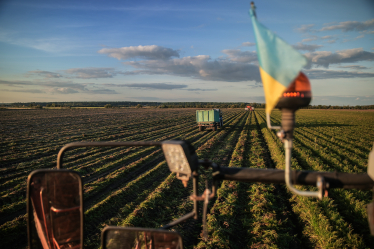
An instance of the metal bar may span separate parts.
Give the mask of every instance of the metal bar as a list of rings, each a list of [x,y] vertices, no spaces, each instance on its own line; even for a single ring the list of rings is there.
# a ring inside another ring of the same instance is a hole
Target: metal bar
[[[279,126],[272,126],[271,123],[270,114],[268,113],[266,113],[267,127],[270,129],[272,129],[277,130],[282,128]]]
[[[165,230],[170,228],[182,222],[195,216],[195,212],[193,211],[189,213],[170,223],[162,227],[161,228],[161,229],[165,229]]]
[[[333,172],[304,171],[303,171],[291,171],[291,179],[294,185],[310,185],[315,186],[317,181],[318,176],[324,177],[328,185],[327,188],[335,188],[354,189],[369,190],[374,187],[374,182],[370,177],[370,176],[364,173],[360,174]],[[218,180],[234,180],[242,182],[256,182],[280,184],[285,184],[285,171],[277,169],[266,169],[244,168],[236,168],[220,167],[218,174],[214,174],[214,178]]]
[[[58,154],[57,159],[57,169],[62,169],[62,160],[64,153],[68,150],[72,148],[83,147],[124,147],[145,146],[161,146],[162,142],[144,141],[142,142],[78,142],[70,143],[61,148]]]
[[[292,143],[292,139],[286,139],[284,140],[285,152],[285,181],[287,186],[289,190],[298,195],[310,197],[315,197],[321,199],[322,199],[322,186],[319,186],[319,190],[317,191],[305,191],[299,190],[294,187],[291,182],[291,159]],[[317,181],[313,184],[317,185]]]
[[[52,207],[51,206],[51,210],[56,213],[68,212],[76,210],[79,210],[80,208],[80,206],[76,206],[76,207],[61,209],[59,209]]]
[[[192,175],[193,175],[193,192],[195,196],[198,196],[198,179],[199,175],[198,175],[197,171],[194,171]],[[197,220],[198,218],[198,201],[196,200],[192,201],[194,202],[194,219]]]

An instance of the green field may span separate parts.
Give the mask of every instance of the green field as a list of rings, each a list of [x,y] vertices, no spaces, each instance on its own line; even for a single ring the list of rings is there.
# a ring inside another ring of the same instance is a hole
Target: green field
[[[36,169],[56,167],[57,152],[67,143],[81,141],[158,141],[174,139],[189,140],[195,147],[199,158],[208,158],[221,165],[231,167],[284,168],[284,147],[273,131],[269,131],[266,127],[264,110],[259,109],[251,113],[238,109],[223,109],[224,127],[215,132],[210,130],[199,132],[195,119],[195,109],[104,109],[91,109],[0,110],[0,193],[0,248],[25,248],[27,244],[26,213],[26,180],[29,173]],[[367,222],[366,205],[372,201],[372,191],[334,189],[329,192],[329,197],[322,201],[293,195],[282,185],[224,181],[221,186],[216,197],[209,205],[208,216],[209,239],[206,243],[201,239],[202,221],[190,220],[174,228],[183,236],[185,247],[190,248],[369,248],[374,246],[374,237],[370,235]],[[84,184],[85,218],[85,248],[99,248],[101,231],[106,225],[135,226],[157,228],[191,211],[193,203],[187,199],[193,190],[190,182],[186,189],[169,171],[160,149],[155,147],[130,147],[126,148],[79,148],[66,153],[64,167],[81,173]],[[292,165],[293,169],[300,169],[362,173],[366,172],[368,155],[374,143],[374,111],[334,110],[301,110],[297,112]],[[280,125],[280,111],[274,111],[272,117],[273,125]],[[201,180],[200,193],[205,188]]]

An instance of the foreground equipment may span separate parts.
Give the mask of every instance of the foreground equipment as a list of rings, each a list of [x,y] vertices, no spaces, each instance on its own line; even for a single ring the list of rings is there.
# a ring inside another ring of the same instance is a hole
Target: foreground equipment
[[[221,181],[226,180],[244,182],[256,182],[282,184],[289,182],[292,174],[293,185],[304,185],[317,186],[319,190],[314,197],[323,198],[321,193],[325,193],[334,188],[370,190],[374,187],[374,182],[372,178],[374,174],[374,149],[370,154],[369,161],[368,174],[360,174],[329,172],[301,171],[292,171],[287,170],[223,167],[209,160],[198,160],[194,148],[186,141],[177,140],[178,141],[148,142],[85,142],[68,144],[61,149],[58,155],[57,170],[38,170],[31,173],[28,179],[27,191],[28,203],[28,222],[29,248],[82,248],[83,234],[83,206],[82,181],[77,173],[62,169],[63,156],[66,151],[73,148],[84,147],[160,146],[163,150],[170,171],[176,174],[185,187],[189,180],[193,180],[193,192],[190,198],[194,205],[193,210],[176,220],[164,226],[160,229],[131,228],[110,227],[102,231],[102,248],[114,249],[121,248],[132,249],[139,248],[184,248],[179,233],[166,231],[174,226],[191,218],[198,219],[202,217],[199,211],[199,202],[204,202],[203,213],[204,235],[207,239],[206,218],[208,203],[216,195],[218,187]],[[212,169],[211,175],[213,180],[212,189],[206,188],[203,194],[199,195],[198,190],[198,180],[201,173],[201,166]],[[371,234],[374,234],[374,201],[368,207],[368,217]],[[294,193],[304,195],[301,190]]]
[[[29,248],[57,248],[61,249],[68,248],[81,248],[83,241],[83,198],[81,177],[75,172],[67,170],[38,170],[31,173],[28,178],[27,185],[27,194],[28,232]]]
[[[101,239],[102,243],[101,247],[104,249],[123,249],[152,248],[159,249],[163,248],[174,249],[183,249],[183,244],[181,236],[176,232],[162,230],[160,229],[136,228],[131,228],[119,227],[107,226],[102,232],[102,237]]]

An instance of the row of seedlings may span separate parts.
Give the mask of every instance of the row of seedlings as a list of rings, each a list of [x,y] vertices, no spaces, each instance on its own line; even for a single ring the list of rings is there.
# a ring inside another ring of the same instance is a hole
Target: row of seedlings
[[[336,206],[332,200],[328,198],[324,198],[321,202],[313,198],[304,197],[296,195],[292,195],[290,199],[293,211],[298,215],[300,220],[303,224],[303,235],[309,238],[309,246],[325,248],[364,248],[365,246],[362,237],[354,232],[350,224],[349,224],[343,220]],[[284,152],[283,145],[273,132],[270,131],[266,128],[265,113],[257,113],[259,124],[263,126],[262,131],[271,153],[273,161],[275,162],[277,168],[282,169],[284,168]],[[302,170],[312,169],[309,165],[304,165],[309,168],[303,168],[299,161],[293,156],[291,165],[293,169]],[[317,190],[314,188],[297,186],[297,188],[305,190]]]

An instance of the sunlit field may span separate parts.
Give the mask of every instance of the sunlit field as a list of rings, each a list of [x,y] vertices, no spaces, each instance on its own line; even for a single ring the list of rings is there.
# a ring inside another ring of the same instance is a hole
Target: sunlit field
[[[208,130],[200,132],[196,124],[195,109],[103,109],[0,110],[0,193],[0,248],[23,248],[27,247],[26,206],[26,182],[28,174],[34,170],[56,168],[57,153],[66,143],[82,141],[155,141],[181,139],[190,141],[195,148],[199,158],[207,158],[223,166],[284,169],[284,154],[283,145],[273,132],[266,128],[264,110],[258,109],[253,112],[248,112],[241,109],[223,109],[224,126],[216,131]],[[346,190],[333,189],[329,193],[329,197],[322,201],[293,195],[282,185],[225,181],[221,186],[215,199],[211,201],[208,210],[208,241],[202,239],[202,220],[190,220],[173,228],[181,234],[186,248],[371,248],[374,244],[374,237],[370,236],[367,219],[366,206],[372,199],[372,191]],[[193,192],[191,182],[185,189],[179,180],[169,171],[160,148],[152,147],[129,147],[125,148],[77,148],[66,153],[63,167],[79,172],[84,182],[85,232],[85,248],[100,248],[100,231],[108,225],[158,228],[191,211],[193,204],[187,197]],[[336,110],[301,110],[297,112],[292,165],[293,169],[366,173],[368,156],[374,141],[374,111]],[[280,111],[273,111],[272,124],[280,125]],[[203,192],[205,185],[201,178],[199,193]]]

